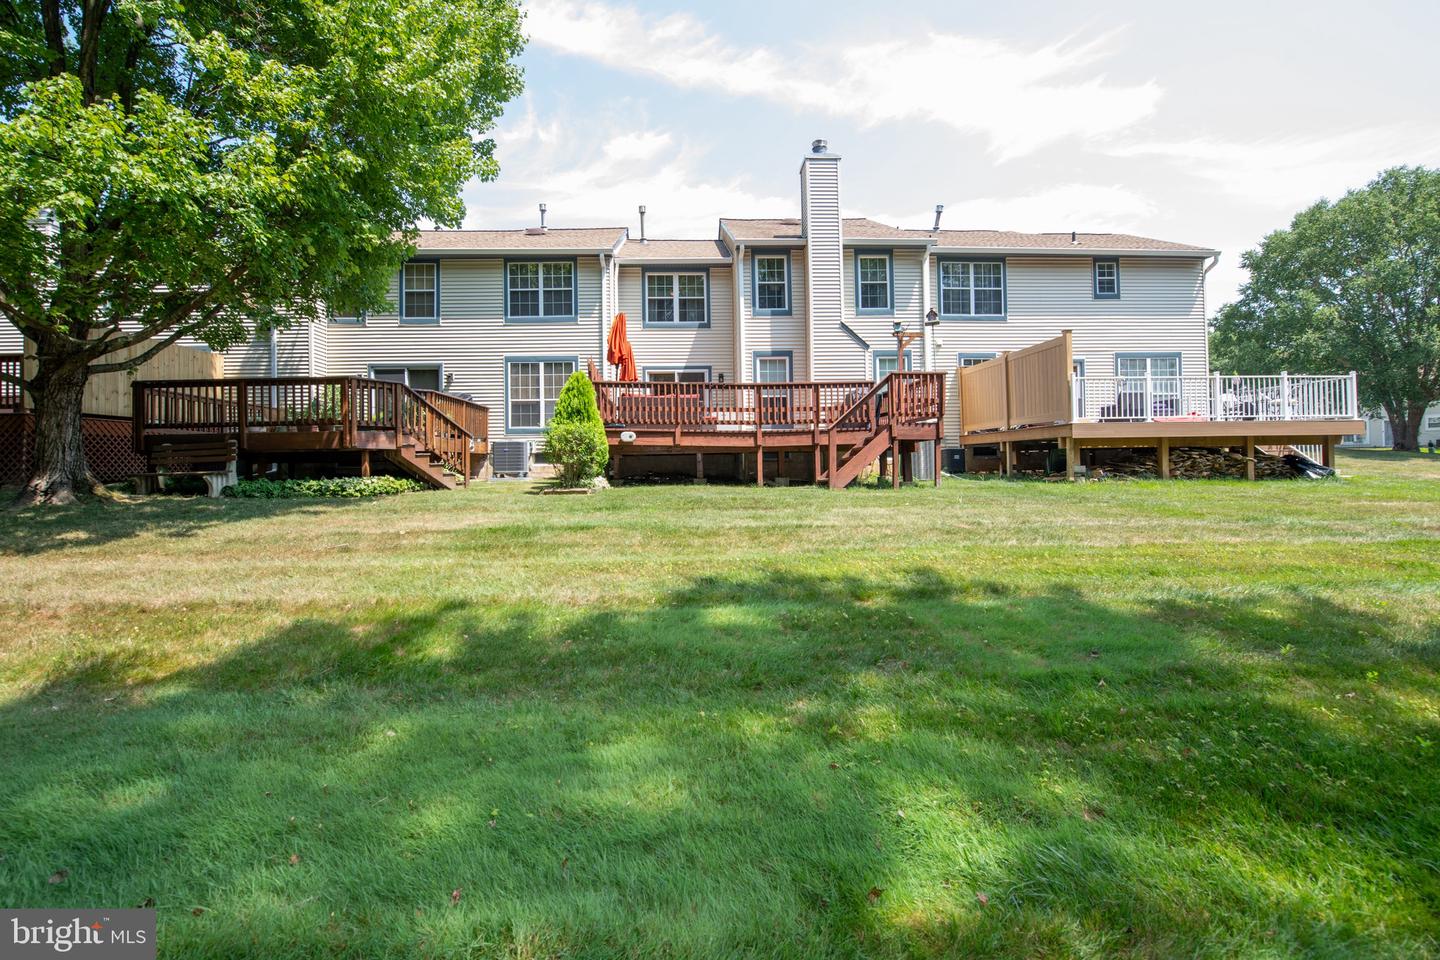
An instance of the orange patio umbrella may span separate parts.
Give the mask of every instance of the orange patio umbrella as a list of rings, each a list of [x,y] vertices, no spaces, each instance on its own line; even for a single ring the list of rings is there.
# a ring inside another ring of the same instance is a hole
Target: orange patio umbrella
[[[618,368],[617,379],[621,381],[638,381],[638,373],[633,348],[627,337],[625,313],[620,313],[616,316],[610,332],[607,347],[607,362]]]

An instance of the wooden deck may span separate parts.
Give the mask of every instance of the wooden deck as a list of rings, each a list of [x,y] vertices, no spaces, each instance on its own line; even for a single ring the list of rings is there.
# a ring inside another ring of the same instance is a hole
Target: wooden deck
[[[443,392],[415,390],[403,384],[357,377],[135,381],[133,386],[132,417],[135,450],[144,453],[159,444],[174,444],[216,437],[234,438],[245,463],[266,463],[288,458],[319,461],[357,460],[362,476],[370,472],[372,455],[376,453],[406,473],[435,487],[452,488],[458,483],[468,483],[478,462],[488,453],[488,408]]]
[[[635,381],[595,381],[597,399],[611,447],[612,463],[632,454],[724,453],[755,454],[757,484],[764,484],[764,454],[768,451],[805,451],[813,458],[813,478],[834,488],[846,486],[870,465],[888,455],[895,485],[909,472],[909,456],[920,442],[936,442],[936,458],[944,420],[944,374],[908,372],[892,374],[881,381],[818,381],[767,383],[658,383]]]
[[[1066,451],[1067,472],[1073,479],[1085,448],[1156,448],[1161,478],[1170,476],[1169,452],[1172,447],[1242,447],[1250,460],[1248,474],[1253,479],[1256,446],[1319,446],[1325,466],[1333,466],[1333,448],[1343,436],[1364,432],[1364,423],[1358,417],[1355,375],[1295,376],[1288,374],[1257,376],[1086,377],[1074,375],[1070,333],[962,370],[958,378],[961,417],[960,446],[999,446],[1002,472],[1013,471],[1019,445],[1053,442]]]

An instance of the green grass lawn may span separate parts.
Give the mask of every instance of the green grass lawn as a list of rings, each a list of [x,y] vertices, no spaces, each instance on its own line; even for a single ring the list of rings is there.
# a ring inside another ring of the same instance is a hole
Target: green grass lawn
[[[0,516],[0,616],[0,906],[157,906],[162,957],[1277,957],[1440,957],[1440,457],[1366,452],[1342,456],[1342,482],[1120,482],[1079,484],[961,480],[903,490],[673,486],[618,488],[593,497],[541,497],[515,482],[361,502],[236,502],[168,498]]]

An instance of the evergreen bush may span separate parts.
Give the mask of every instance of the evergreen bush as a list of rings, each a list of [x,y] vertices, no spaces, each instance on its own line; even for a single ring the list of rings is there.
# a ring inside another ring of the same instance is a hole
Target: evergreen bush
[[[584,372],[576,371],[567,380],[556,402],[556,406],[546,431],[545,447],[548,458],[558,467],[560,483],[564,486],[580,486],[588,484],[603,473],[608,461],[608,446],[604,424],[599,412],[592,382]]]

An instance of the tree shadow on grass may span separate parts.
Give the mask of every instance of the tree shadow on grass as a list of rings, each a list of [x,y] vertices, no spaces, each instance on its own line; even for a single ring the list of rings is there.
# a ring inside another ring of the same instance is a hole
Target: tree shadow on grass
[[[1304,596],[1265,604],[1169,598],[1143,606],[1099,603],[1066,586],[1033,593],[920,568],[882,579],[759,573],[747,578],[696,577],[649,609],[488,608],[457,602],[298,621],[215,662],[130,690],[123,655],[75,665],[0,710],[0,739],[9,773],[0,791],[0,901],[31,905],[158,904],[163,956],[822,956],[1359,954],[1413,956],[1434,950],[1440,896],[1430,846],[1440,827],[1434,776],[1434,662],[1388,640],[1399,625]],[[1366,687],[1363,677],[1378,645],[1387,646],[1397,686]],[[1294,636],[1290,652],[1271,649],[1278,636]]]

